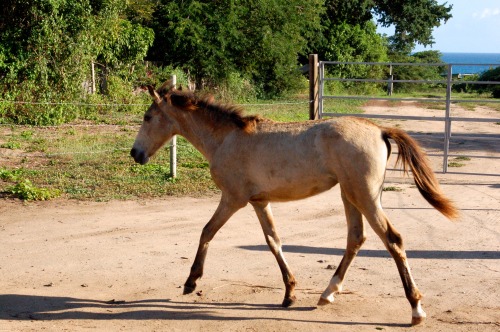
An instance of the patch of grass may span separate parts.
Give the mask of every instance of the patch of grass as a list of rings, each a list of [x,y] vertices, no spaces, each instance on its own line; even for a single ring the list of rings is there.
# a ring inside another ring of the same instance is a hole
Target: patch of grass
[[[403,189],[399,187],[395,186],[386,186],[388,187],[383,187],[382,191],[392,191],[399,192],[403,191]]]
[[[33,200],[37,201],[42,200],[46,200],[54,198],[60,196],[60,191],[56,189],[39,188],[33,185],[31,181],[27,179],[23,179],[23,180],[10,187],[7,187],[6,192],[20,199],[29,201]]]
[[[9,142],[1,144],[0,147],[1,148],[9,149],[13,150],[15,149],[19,149],[21,148],[21,144],[19,142],[9,141]]]
[[[464,156],[457,156],[459,157],[455,157],[454,160],[459,161],[470,161],[471,159],[470,157]]]
[[[208,161],[195,148],[182,137],[177,138],[177,178],[172,178],[170,174],[169,155],[168,147],[161,148],[147,165],[138,165],[130,157],[129,153],[141,122],[142,116],[147,107],[143,107],[142,112],[108,112],[98,119],[56,127],[31,127],[26,126],[0,127],[0,135],[8,136],[10,141],[18,142],[26,153],[19,157],[10,157],[8,167],[0,168],[0,191],[6,192],[7,189],[21,193],[43,188],[54,189],[65,198],[83,200],[106,201],[114,199],[130,199],[160,197],[168,195],[180,196],[184,195],[195,196],[219,194],[218,190],[211,178]],[[266,101],[250,105],[241,105],[246,114],[258,114],[276,121],[290,122],[307,120],[309,116],[308,96],[299,96],[285,104],[280,101]],[[347,100],[325,100],[325,111],[335,113],[362,113],[360,109],[365,101]],[[384,191],[401,191],[398,187],[386,187]],[[96,125],[108,122],[111,125]],[[30,180],[30,186],[25,180]]]
[[[448,163],[448,167],[462,167],[466,165],[463,163],[461,163],[453,161]]]

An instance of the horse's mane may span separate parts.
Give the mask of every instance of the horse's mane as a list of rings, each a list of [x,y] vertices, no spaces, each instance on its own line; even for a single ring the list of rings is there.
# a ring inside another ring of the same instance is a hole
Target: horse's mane
[[[205,116],[214,128],[229,124],[248,132],[252,132],[255,128],[258,122],[263,120],[260,116],[256,115],[244,116],[242,108],[235,105],[226,105],[214,102],[212,97],[200,97],[191,92],[189,92],[178,90],[171,90],[165,97],[171,104],[177,108],[187,112],[199,112]]]

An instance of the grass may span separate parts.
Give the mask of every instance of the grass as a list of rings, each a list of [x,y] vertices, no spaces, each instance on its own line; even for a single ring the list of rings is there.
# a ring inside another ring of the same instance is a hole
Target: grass
[[[454,158],[453,159],[453,160],[448,162],[448,167],[462,167],[466,166],[466,164],[459,161],[470,161],[471,159],[470,157],[464,156],[459,156]]]
[[[388,187],[383,187],[382,191],[390,191],[399,192],[403,191],[403,189],[399,187],[395,186],[386,186]]]
[[[0,126],[0,157],[2,161],[0,168],[0,196],[27,198],[31,191],[33,198],[38,194],[46,199],[60,196],[67,199],[102,201],[132,199],[144,199],[169,195],[180,196],[184,195],[195,196],[218,194],[218,190],[211,179],[208,164],[204,157],[183,138],[178,138],[177,178],[170,177],[169,152],[167,147],[160,149],[147,165],[141,166],[133,162],[129,155],[130,150],[141,122],[142,113],[135,110],[129,112],[117,111],[106,117],[99,115],[94,120],[52,127],[12,126]],[[307,97],[299,96],[287,104],[277,101],[266,102],[242,106],[247,114],[258,114],[276,121],[307,121],[309,109]],[[361,106],[367,101],[330,99],[325,101],[324,106],[325,112],[338,113],[362,113]],[[448,167],[463,167],[467,157],[457,157],[449,163]],[[399,187],[386,187],[383,191],[400,191]]]
[[[99,118],[94,121],[54,127],[0,126],[0,136],[4,140],[5,149],[12,150],[8,159],[4,159],[0,168],[0,196],[13,197],[24,199],[48,199],[60,196],[67,199],[102,201],[132,199],[143,199],[173,195],[183,195],[196,196],[217,194],[218,190],[211,179],[208,163],[202,155],[182,137],[178,137],[177,166],[177,178],[172,178],[170,174],[169,155],[168,147],[161,148],[148,164],[142,166],[134,163],[129,154],[143,115],[136,113],[115,112],[106,122]],[[247,114],[258,114],[276,121],[303,121],[308,119],[308,103],[306,97],[300,97],[288,104],[277,101],[242,106]],[[329,101],[325,104],[331,110],[338,112],[360,112],[357,108],[358,103],[334,101]]]

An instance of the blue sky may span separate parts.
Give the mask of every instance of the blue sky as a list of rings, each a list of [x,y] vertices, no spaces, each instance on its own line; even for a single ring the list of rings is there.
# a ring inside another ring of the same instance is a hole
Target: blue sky
[[[439,27],[434,29],[433,36],[435,42],[432,47],[425,48],[419,44],[414,51],[430,50],[438,50],[442,52],[492,53],[500,53],[500,0],[447,0],[449,1],[438,0],[439,4],[447,3],[453,5],[452,12],[453,17],[444,24]],[[391,35],[393,30],[383,29],[379,28],[379,31]]]

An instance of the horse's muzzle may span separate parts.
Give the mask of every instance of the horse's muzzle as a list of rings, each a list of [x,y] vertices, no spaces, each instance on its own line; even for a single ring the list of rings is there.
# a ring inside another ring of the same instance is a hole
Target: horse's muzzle
[[[149,160],[149,158],[144,152],[144,151],[134,148],[132,148],[130,154],[134,160],[136,162],[142,165],[146,164]]]

